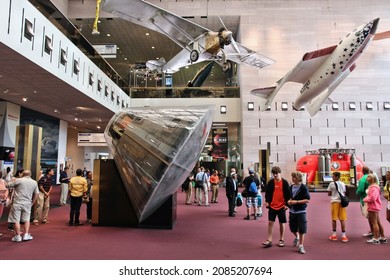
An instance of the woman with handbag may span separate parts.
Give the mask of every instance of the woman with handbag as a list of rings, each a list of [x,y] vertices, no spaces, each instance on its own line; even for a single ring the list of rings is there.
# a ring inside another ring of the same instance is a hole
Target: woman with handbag
[[[382,206],[380,196],[381,191],[379,186],[377,184],[377,180],[375,175],[369,174],[367,177],[367,181],[369,184],[367,191],[367,196],[362,200],[367,203],[368,211],[368,217],[369,221],[372,225],[373,231],[373,235],[372,239],[366,241],[368,242],[366,243],[373,244],[387,243],[387,240],[384,235],[384,229],[380,221],[379,214]]]

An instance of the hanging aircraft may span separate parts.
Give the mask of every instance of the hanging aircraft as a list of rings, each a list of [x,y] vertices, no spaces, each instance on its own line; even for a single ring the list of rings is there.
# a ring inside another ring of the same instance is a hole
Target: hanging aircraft
[[[260,111],[265,111],[271,104],[277,93],[286,82],[295,82],[303,84],[298,96],[293,105],[294,110],[299,110],[304,106],[312,117],[320,110],[321,105],[325,102],[331,102],[329,96],[342,81],[355,69],[357,60],[370,44],[374,38],[379,21],[379,17],[366,24],[362,25],[349,34],[337,45],[306,53],[300,62],[273,86],[264,88],[253,89],[250,93],[261,98],[265,106],[260,106]],[[377,39],[389,38],[389,32],[377,33]]]
[[[185,66],[203,61],[210,60],[214,61],[220,65],[225,73],[232,67],[230,61],[241,64],[244,63],[255,67],[262,68],[275,62],[275,61],[237,43],[233,37],[232,32],[223,27],[217,32],[208,29],[145,1],[139,0],[102,0],[102,10],[108,12],[131,22],[145,27],[160,33],[166,36],[183,48],[177,55],[167,62],[163,59],[147,61],[147,66],[153,70],[166,73],[173,73]]]

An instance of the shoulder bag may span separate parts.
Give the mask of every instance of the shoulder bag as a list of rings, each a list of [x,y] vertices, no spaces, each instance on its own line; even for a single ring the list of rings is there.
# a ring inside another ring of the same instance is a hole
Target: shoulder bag
[[[341,194],[338,188],[338,183],[337,185],[336,181],[334,181],[336,188],[337,192],[338,191],[341,201],[341,206],[344,208],[348,206],[349,204],[349,199],[345,196]]]

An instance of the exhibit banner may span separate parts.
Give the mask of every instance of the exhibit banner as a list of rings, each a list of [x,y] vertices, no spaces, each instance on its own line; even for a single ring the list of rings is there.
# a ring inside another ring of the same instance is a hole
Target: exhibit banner
[[[212,154],[213,158],[219,158],[228,159],[228,128],[212,128]]]
[[[20,124],[20,106],[9,102],[0,102],[0,147],[14,147],[15,143],[16,127]]]

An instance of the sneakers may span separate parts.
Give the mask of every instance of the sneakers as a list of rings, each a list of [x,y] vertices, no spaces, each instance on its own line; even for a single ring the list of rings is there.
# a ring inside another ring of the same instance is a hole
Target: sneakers
[[[13,242],[21,242],[22,240],[22,239],[21,235],[16,235],[10,240]]]
[[[306,252],[303,246],[301,246],[298,248],[298,252],[301,254],[305,254]]]
[[[43,220],[42,223],[44,224],[48,224],[51,223],[47,220]]]
[[[328,239],[332,241],[337,241],[337,236],[335,235],[331,235],[331,237],[330,235]]]
[[[299,239],[297,238],[295,238],[293,242],[293,246],[296,247],[298,245]]]
[[[376,244],[376,245],[380,244],[380,243],[379,239],[376,239],[372,238],[372,239],[365,241],[369,244]]]
[[[268,240],[267,240],[263,242],[262,243],[263,247],[266,248],[272,247],[272,242]]]
[[[28,241],[33,240],[33,236],[32,238],[31,234],[27,233],[25,233],[23,237],[23,241]]]
[[[250,220],[250,216],[248,215],[244,217],[244,220]]]
[[[328,239],[332,241],[338,241],[337,236],[332,234]],[[341,241],[341,242],[346,243],[350,240],[345,236],[342,236]]]
[[[380,236],[379,241],[381,244],[387,244],[387,238],[381,237]]]
[[[370,232],[363,234],[363,237],[367,237],[372,238],[373,237],[373,233],[371,232]]]

